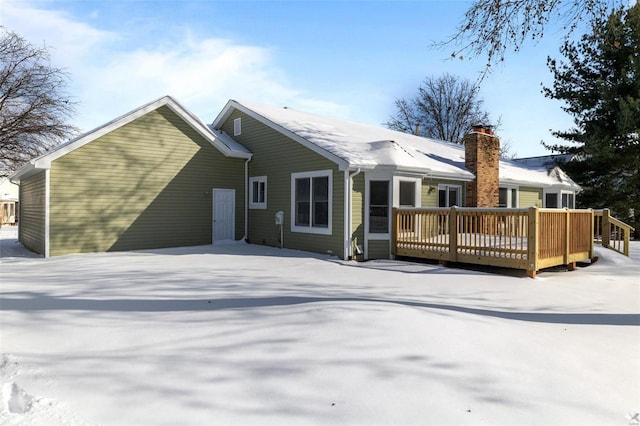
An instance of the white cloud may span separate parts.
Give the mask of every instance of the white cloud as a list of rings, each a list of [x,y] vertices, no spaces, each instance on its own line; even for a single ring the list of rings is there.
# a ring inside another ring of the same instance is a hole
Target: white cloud
[[[84,130],[88,130],[149,101],[168,94],[173,96],[206,122],[211,122],[229,98],[267,104],[296,106],[321,113],[339,114],[349,109],[335,103],[309,97],[304,91],[291,88],[284,73],[275,63],[272,50],[264,47],[237,43],[232,40],[216,38],[194,38],[188,30],[179,35],[172,31],[162,40],[144,40],[133,32],[121,33],[99,29],[65,12],[37,8],[34,3],[9,1],[2,9],[2,21],[11,22],[11,28],[35,44],[41,39],[54,48],[55,63],[69,71],[72,82],[69,89],[79,102],[77,125]]]
[[[90,56],[97,51],[95,47],[107,44],[118,39],[116,34],[94,28],[83,22],[74,21],[68,13],[62,11],[39,9],[28,1],[3,0],[0,16],[0,23],[9,29],[15,31],[37,46],[44,45],[53,49],[54,60],[62,66],[68,67]]]

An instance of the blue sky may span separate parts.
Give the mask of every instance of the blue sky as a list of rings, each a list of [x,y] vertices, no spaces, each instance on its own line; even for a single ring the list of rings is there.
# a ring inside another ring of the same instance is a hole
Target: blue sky
[[[229,99],[282,106],[379,125],[387,121],[394,112],[394,99],[413,96],[424,77],[449,73],[475,81],[484,64],[484,58],[457,60],[448,59],[452,49],[436,50],[430,46],[451,36],[471,2],[465,1],[304,1],[108,0],[1,0],[0,24],[17,32],[34,44],[52,46],[55,63],[69,72],[71,81],[69,92],[79,103],[76,125],[86,131],[163,95],[170,94],[206,122],[211,122]],[[551,32],[540,44],[526,46],[521,52],[509,54],[505,64],[498,67],[482,82],[481,95],[493,120],[502,122],[500,136],[521,157],[548,154],[539,141],[553,142],[549,129],[568,129],[572,120],[562,111],[560,102],[545,99],[541,92],[541,83],[551,84],[552,80],[546,65],[547,54],[559,58],[560,34]]]

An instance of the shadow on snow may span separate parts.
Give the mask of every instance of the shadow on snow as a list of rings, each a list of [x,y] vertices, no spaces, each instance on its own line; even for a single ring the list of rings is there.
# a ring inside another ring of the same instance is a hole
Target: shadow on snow
[[[295,296],[275,297],[203,299],[161,299],[151,300],[103,299],[57,298],[38,293],[20,292],[18,293],[6,293],[1,302],[1,309],[7,311],[42,311],[59,310],[82,311],[142,312],[218,311],[222,310],[278,307],[319,303],[387,303],[412,307],[442,310],[511,320],[543,323],[568,324],[626,326],[640,326],[640,314],[559,313],[525,312],[513,312],[474,308],[451,305],[397,300],[389,300],[370,298],[344,297],[299,297]],[[6,297],[12,294],[18,297]]]

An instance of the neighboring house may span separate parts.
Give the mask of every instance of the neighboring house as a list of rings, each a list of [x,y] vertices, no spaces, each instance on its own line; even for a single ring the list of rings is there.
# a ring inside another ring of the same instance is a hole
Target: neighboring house
[[[18,193],[19,189],[18,185],[14,184],[7,178],[0,178],[0,225],[6,224],[10,224],[12,225],[17,223],[17,216],[19,195]]]
[[[229,138],[210,129],[169,96],[165,97],[135,110],[65,144],[23,166],[12,176],[12,180],[19,183],[21,201],[19,239],[24,246],[46,256],[83,252],[97,252],[208,244],[214,239],[242,239],[244,231],[245,164],[252,154]],[[214,211],[216,215],[216,226],[212,226]]]
[[[216,232],[219,217],[233,216],[235,232],[223,234],[223,238],[246,238],[249,242],[336,255],[341,258],[390,258],[391,212],[393,207],[479,206],[484,207],[571,207],[579,187],[558,168],[550,172],[543,166],[526,167],[513,161],[499,159],[499,139],[480,127],[466,136],[464,146],[428,139],[379,127],[319,116],[294,110],[229,101],[210,127],[203,124],[168,96],[130,113],[35,160],[20,169],[12,179],[20,182],[23,207],[20,241],[32,250],[51,255],[84,251],[124,250],[212,243],[223,231]],[[234,190],[234,214],[216,211],[215,190],[212,211],[212,192],[214,188]]]

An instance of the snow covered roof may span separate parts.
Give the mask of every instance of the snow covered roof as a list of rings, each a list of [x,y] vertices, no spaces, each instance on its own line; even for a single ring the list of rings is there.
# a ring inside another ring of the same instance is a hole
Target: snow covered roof
[[[571,161],[575,158],[575,154],[553,154],[551,155],[541,156],[521,158],[516,158],[512,160],[523,166],[528,167],[539,167],[543,166],[547,168],[547,169],[551,169],[559,164]]]
[[[98,127],[56,147],[52,150],[30,161],[21,167],[11,176],[11,180],[17,182],[31,174],[36,170],[50,168],[51,162],[60,157],[143,116],[148,113],[164,106],[168,107],[221,152],[224,156],[238,158],[251,158],[251,153],[244,147],[223,133],[212,129],[170,96],[165,96],[137,108]]]
[[[341,165],[343,169],[373,169],[377,167],[393,167],[395,170],[422,174],[426,176],[469,181],[475,177],[465,166],[464,161],[465,153],[462,145],[412,135],[377,126],[317,115],[288,108],[282,108],[230,100],[222,111],[214,121],[213,126],[217,128],[223,123],[233,110],[237,109],[253,117]],[[579,189],[577,185],[563,173],[550,173],[546,167],[538,165],[526,166],[503,158],[500,162],[500,182],[540,186],[563,186]]]

